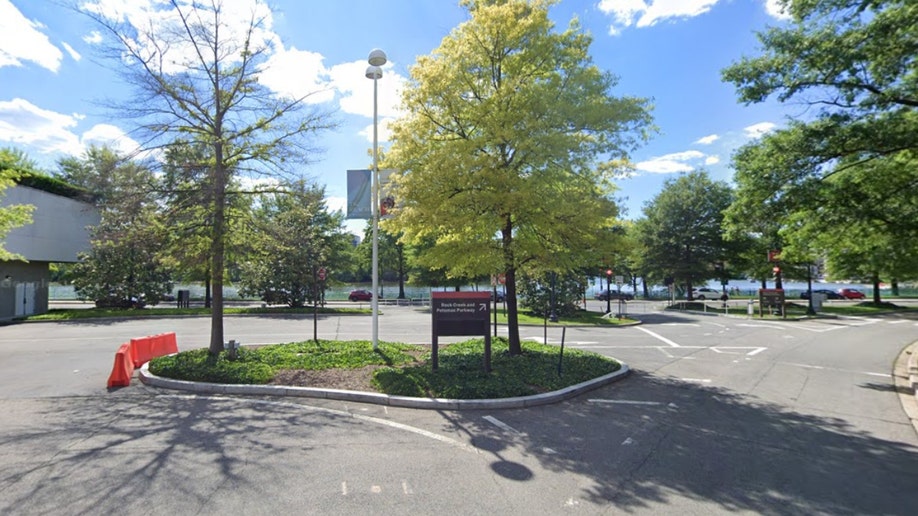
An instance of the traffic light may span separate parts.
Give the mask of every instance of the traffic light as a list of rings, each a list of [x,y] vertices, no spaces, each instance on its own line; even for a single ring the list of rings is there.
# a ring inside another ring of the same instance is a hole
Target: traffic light
[[[772,269],[774,274],[776,275],[780,274],[781,270],[779,266],[776,266]]]
[[[613,270],[611,269],[607,269],[606,272],[607,277],[611,277],[613,274]]]

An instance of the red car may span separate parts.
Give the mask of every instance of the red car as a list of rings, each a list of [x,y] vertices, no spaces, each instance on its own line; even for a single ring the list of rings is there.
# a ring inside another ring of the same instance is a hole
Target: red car
[[[350,292],[348,299],[353,302],[354,301],[368,301],[372,300],[372,294],[370,291],[362,289],[358,289]]]
[[[865,294],[857,289],[843,288],[844,289],[839,289],[838,293],[846,299],[865,299]]]

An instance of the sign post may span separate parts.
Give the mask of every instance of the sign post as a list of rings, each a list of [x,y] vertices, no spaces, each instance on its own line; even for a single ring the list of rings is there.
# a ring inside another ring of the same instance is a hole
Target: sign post
[[[760,318],[763,317],[763,312],[766,306],[770,309],[779,309],[782,316],[786,318],[785,305],[785,293],[783,289],[759,289],[760,305]]]
[[[490,306],[490,294],[486,292],[433,292],[431,309],[432,317],[432,368],[435,372],[438,368],[438,336],[483,336],[485,342],[484,359],[484,368],[486,372],[491,372],[491,337],[489,332]]]

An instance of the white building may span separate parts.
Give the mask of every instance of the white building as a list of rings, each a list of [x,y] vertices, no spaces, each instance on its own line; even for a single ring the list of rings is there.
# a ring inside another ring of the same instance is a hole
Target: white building
[[[7,251],[23,256],[27,261],[0,261],[0,321],[47,312],[49,296],[49,264],[53,262],[76,262],[78,252],[88,252],[90,248],[90,227],[99,224],[100,214],[94,206],[88,203],[25,186],[17,185],[5,190],[0,198],[0,206],[19,204],[33,205],[32,223],[14,229],[8,234],[3,246]]]

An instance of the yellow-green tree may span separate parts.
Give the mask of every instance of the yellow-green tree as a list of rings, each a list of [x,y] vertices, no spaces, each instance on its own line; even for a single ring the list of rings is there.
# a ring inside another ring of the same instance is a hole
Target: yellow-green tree
[[[521,353],[517,318],[516,273],[566,272],[598,260],[583,250],[601,248],[600,242],[614,225],[617,213],[609,180],[613,172],[626,164],[628,152],[644,139],[651,120],[646,99],[611,95],[618,78],[592,64],[588,51],[592,40],[573,19],[565,31],[557,32],[548,15],[552,0],[464,0],[470,18],[452,31],[431,55],[421,57],[411,69],[411,79],[403,95],[403,107],[408,114],[393,125],[393,141],[384,166],[400,171],[395,178],[398,206],[390,227],[403,232],[403,240],[417,242],[430,237],[437,243],[420,258],[426,266],[444,268],[450,276],[472,277],[502,272],[506,274],[510,353]]]

